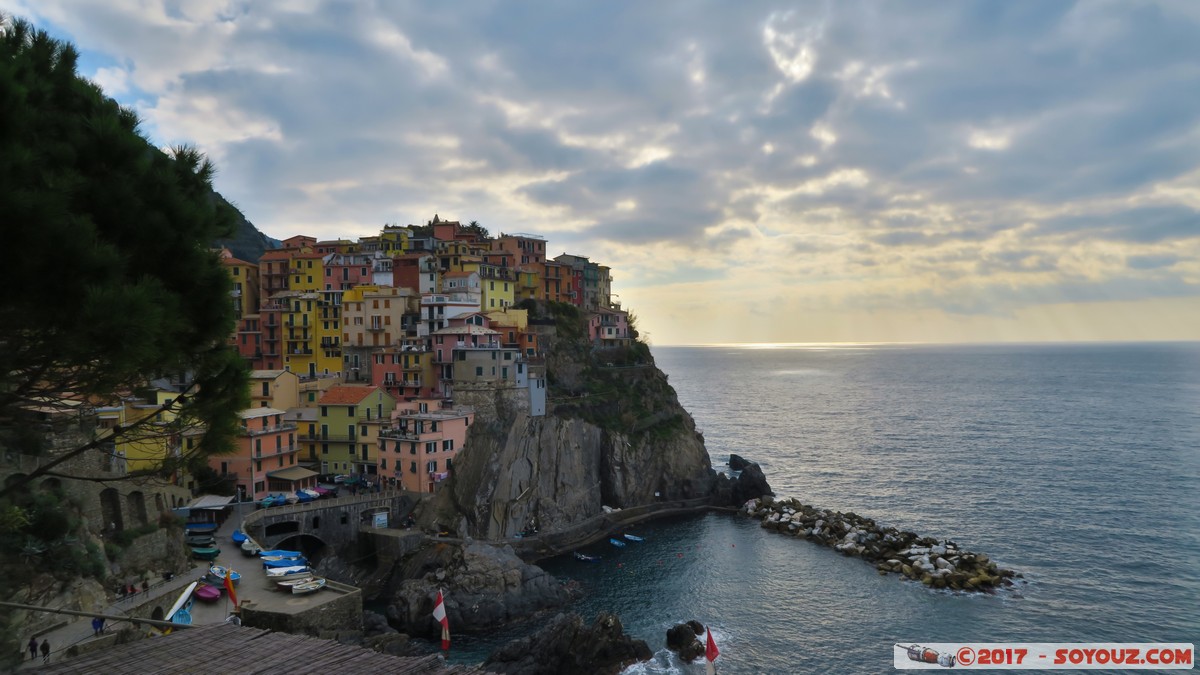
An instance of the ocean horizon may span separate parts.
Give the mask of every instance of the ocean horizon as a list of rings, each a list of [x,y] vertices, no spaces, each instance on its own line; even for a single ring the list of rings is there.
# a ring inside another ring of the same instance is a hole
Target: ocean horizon
[[[715,468],[723,471],[730,452],[760,464],[777,495],[958,543],[1025,575],[1023,583],[993,595],[933,591],[813,543],[769,532],[747,517],[716,513],[656,521],[633,530],[647,541],[618,550],[603,542],[584,549],[603,560],[589,565],[564,556],[542,562],[550,572],[584,587],[585,599],[574,608],[590,620],[599,611],[617,612],[629,633],[648,642],[656,659],[629,669],[630,673],[700,673],[703,663],[683,664],[664,648],[666,628],[692,618],[711,626],[721,648],[719,673],[891,672],[893,643],[952,642],[1195,642],[1200,628],[1200,475],[1200,342],[1131,343],[884,345],[849,349],[763,348],[752,346],[653,347],[655,358],[702,431]],[[482,659],[497,636],[468,639],[456,660]]]

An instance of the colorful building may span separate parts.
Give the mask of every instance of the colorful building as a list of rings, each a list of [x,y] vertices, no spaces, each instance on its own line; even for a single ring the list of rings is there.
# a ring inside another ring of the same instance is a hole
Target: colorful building
[[[296,425],[284,420],[285,411],[275,408],[256,407],[240,412],[242,431],[237,439],[237,450],[235,454],[209,457],[209,465],[223,477],[233,481],[241,495],[256,500],[261,499],[271,492],[293,492],[297,489],[314,485],[316,473],[297,466]]]
[[[250,394],[252,407],[266,407],[285,410],[300,406],[299,387],[299,378],[295,373],[284,370],[253,370],[250,375]]]
[[[446,408],[437,399],[417,399],[400,405],[388,426],[380,431],[377,473],[382,478],[386,478],[390,485],[417,492],[434,492],[438,484],[448,478],[453,469],[454,459],[465,446],[468,428],[474,420],[474,411],[462,406]]]
[[[396,406],[396,399],[377,386],[335,385],[327,390],[318,402],[319,413],[317,418],[319,437],[315,442],[321,447],[318,456],[321,473],[372,475],[376,472],[376,451],[379,426],[389,420]]]

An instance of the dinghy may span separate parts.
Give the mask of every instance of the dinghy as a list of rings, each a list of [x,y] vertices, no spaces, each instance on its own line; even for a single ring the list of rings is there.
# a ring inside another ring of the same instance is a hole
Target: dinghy
[[[302,553],[298,551],[280,550],[265,550],[259,552],[259,555],[263,557],[273,557],[292,558],[301,557]]]
[[[223,585],[225,578],[230,572],[228,568],[220,565],[211,565],[207,577],[214,585]],[[234,586],[239,585],[241,574],[233,570],[232,575],[232,582]]]
[[[326,582],[325,578],[315,578],[311,580],[292,586],[291,590],[293,594],[302,594],[311,593],[319,590],[325,586]]]
[[[289,590],[295,585],[307,582],[313,579],[311,572],[301,572],[289,575],[275,582],[281,588]]]
[[[258,555],[261,551],[261,548],[252,540],[248,539],[240,546],[244,556],[251,557]]]
[[[626,546],[625,542],[619,540],[614,538],[610,538],[610,544],[618,548],[622,548]]]
[[[310,571],[306,565],[296,565],[298,566],[286,567],[281,567],[268,569],[264,572],[268,578],[281,578],[290,575]]]
[[[285,568],[303,565],[307,565],[307,560],[302,557],[298,558],[270,559],[263,559],[263,566],[265,569],[280,568]]]
[[[575,559],[580,561],[587,562],[597,562],[602,559],[600,556],[596,556],[584,554],[580,552],[575,552],[574,555]]]
[[[623,534],[624,538],[630,541],[637,542],[643,542],[644,538],[630,534]]]
[[[169,611],[165,616],[164,620],[184,624],[182,623],[190,624],[191,620],[190,613],[186,615],[186,620],[177,620],[185,617],[179,617],[178,614],[188,606],[193,592],[199,584],[196,582],[191,582],[180,595]]]
[[[219,527],[217,523],[205,522],[189,522],[185,524],[185,529],[188,535],[201,534],[210,534],[215,532]]]
[[[231,536],[231,539],[233,543],[240,546],[248,540],[248,536],[239,529],[234,531]]]
[[[211,603],[215,602],[221,598],[221,591],[219,587],[205,584],[199,586],[196,590],[194,594],[196,598],[204,602]]]
[[[220,555],[220,549],[215,547],[204,547],[202,548],[192,548],[192,554],[194,558],[205,560],[214,560]]]

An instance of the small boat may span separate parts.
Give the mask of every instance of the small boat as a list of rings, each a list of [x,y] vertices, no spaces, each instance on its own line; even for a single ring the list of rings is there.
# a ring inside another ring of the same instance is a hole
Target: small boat
[[[276,581],[277,585],[282,588],[290,589],[292,586],[312,580],[314,576],[309,572],[301,572],[297,573],[294,573]]]
[[[630,541],[637,542],[643,542],[644,538],[630,534],[623,534],[624,538]]]
[[[205,560],[214,560],[220,555],[220,549],[215,547],[207,547],[199,548],[195,547],[191,549],[194,558]]]
[[[194,595],[198,599],[204,602],[210,603],[215,602],[221,598],[221,589],[217,586],[204,584],[199,586],[195,591]]]
[[[321,497],[321,495],[316,489],[310,488],[305,488],[298,491],[298,495],[302,493],[307,495],[313,499],[317,499]]]
[[[622,548],[626,546],[625,542],[614,538],[610,538],[610,544],[618,548]]]
[[[165,616],[164,620],[179,623],[184,623],[191,624],[191,618],[189,613],[184,621],[177,620],[179,612],[183,610],[189,605],[192,594],[198,585],[198,582],[191,582],[180,595]]]
[[[196,534],[215,533],[219,526],[217,523],[207,522],[189,522],[185,524],[185,529],[188,535]]]
[[[316,493],[320,498],[330,497],[335,495],[334,491],[318,486],[311,489],[311,491]]]
[[[232,582],[235,587],[240,583],[241,574],[235,571],[230,572],[228,568],[220,565],[211,565],[207,577],[214,585],[223,585],[226,576],[232,573]]]
[[[252,540],[248,539],[240,546],[244,556],[251,557],[258,555],[261,551],[261,548]]]
[[[291,590],[293,594],[302,594],[311,593],[319,590],[325,586],[326,582],[325,578],[313,578],[315,579],[291,586]]]
[[[193,600],[189,598],[185,605],[176,611],[171,619],[172,623],[184,625],[190,625],[192,622],[192,617],[190,611],[193,605]]]
[[[297,558],[263,559],[263,567],[268,569],[275,568],[284,568],[302,565],[307,565],[307,560],[302,557]]]
[[[277,497],[269,494],[259,501],[259,506],[263,508],[268,508],[281,505],[285,502],[281,497]]]
[[[296,566],[270,568],[265,571],[266,576],[270,578],[279,578],[294,574],[302,573],[310,571],[307,565],[294,565]]]
[[[280,550],[276,549],[274,550],[268,550],[260,551],[259,555],[263,557],[270,557],[293,558],[300,557],[304,554],[298,551]]]
[[[297,503],[298,499],[297,495],[294,493],[289,493],[285,494],[281,494],[278,498],[283,500],[287,504],[293,504]]]
[[[270,561],[275,562],[282,561],[297,560],[302,561],[306,559],[301,555],[295,556],[261,556],[259,560],[266,561]]]
[[[234,531],[231,536],[231,539],[233,543],[239,546],[248,540],[248,536],[239,529]]]
[[[574,555],[575,559],[580,561],[587,562],[598,562],[602,558],[599,556],[588,555],[580,552],[575,552]]]
[[[213,536],[208,534],[200,535],[190,535],[190,534],[185,537],[185,542],[188,546],[193,547],[206,548],[216,546],[216,541]]]

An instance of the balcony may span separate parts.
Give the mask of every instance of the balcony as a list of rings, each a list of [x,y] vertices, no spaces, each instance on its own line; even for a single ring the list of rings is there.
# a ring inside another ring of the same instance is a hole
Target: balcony
[[[312,355],[314,350],[307,348],[302,349],[293,349],[289,351],[289,355]]]
[[[252,437],[266,434],[283,432],[297,430],[297,425],[293,423],[287,423],[276,426],[264,428],[253,428],[243,427],[241,431],[241,435],[247,435]]]
[[[387,329],[388,327],[381,325],[373,325],[365,327],[368,332],[381,332]]]
[[[392,428],[381,428],[379,434],[379,439],[414,441],[422,441],[421,434],[405,429],[396,427]]]
[[[254,454],[253,459],[258,460],[271,458],[296,452],[297,448],[293,444],[276,449],[269,449],[265,451],[257,452]]]

